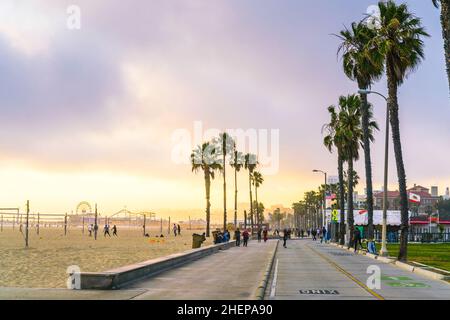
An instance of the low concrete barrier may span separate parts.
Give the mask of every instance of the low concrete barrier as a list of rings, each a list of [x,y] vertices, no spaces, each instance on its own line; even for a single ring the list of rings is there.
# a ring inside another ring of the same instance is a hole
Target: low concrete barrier
[[[80,272],[81,289],[100,290],[108,290],[120,288],[132,282],[153,276],[160,273],[182,265],[212,254],[235,246],[235,240],[230,242],[213,245],[202,248],[191,250],[134,264],[102,272]]]
[[[278,249],[279,244],[278,240],[277,243],[275,247],[271,257],[264,274],[262,279],[259,284],[254,294],[256,300],[263,300],[264,298],[265,292],[268,285],[269,280],[275,259],[276,253]]]

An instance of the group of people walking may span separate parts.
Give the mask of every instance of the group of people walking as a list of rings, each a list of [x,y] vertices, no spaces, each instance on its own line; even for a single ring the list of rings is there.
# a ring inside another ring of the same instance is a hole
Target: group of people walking
[[[108,236],[111,237],[110,230],[111,229],[113,234],[113,236],[118,236],[117,232],[117,228],[116,225],[113,225],[112,229],[109,224],[105,224],[103,230],[104,237]],[[93,233],[98,231],[98,225],[90,224],[88,226],[89,237],[91,237]]]

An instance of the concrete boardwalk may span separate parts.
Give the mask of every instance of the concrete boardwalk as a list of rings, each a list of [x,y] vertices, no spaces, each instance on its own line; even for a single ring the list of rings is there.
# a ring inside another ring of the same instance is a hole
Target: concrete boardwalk
[[[439,280],[432,280],[404,270],[393,265],[381,262],[337,247],[308,240],[293,240],[288,242],[287,249],[283,248],[281,243],[276,255],[271,277],[266,293],[265,299],[288,300],[329,300],[360,300],[407,299],[450,299],[450,284]],[[370,290],[366,285],[368,279],[371,274],[367,273],[368,266],[378,266],[381,270],[381,289]]]
[[[267,267],[272,259],[278,240],[270,240],[266,243],[254,241],[250,241],[248,247],[234,247],[188,263],[182,266],[161,273],[153,277],[133,283],[123,289],[103,291],[95,290],[40,289],[20,288],[0,288],[0,299],[17,299],[88,300],[101,300],[158,299],[163,300],[174,299],[193,300],[222,299],[236,300],[255,299],[256,290],[266,271]]]

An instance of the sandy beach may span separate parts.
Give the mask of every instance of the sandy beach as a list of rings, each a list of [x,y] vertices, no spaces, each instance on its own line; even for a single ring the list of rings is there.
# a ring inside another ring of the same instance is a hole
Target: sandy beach
[[[192,245],[192,233],[203,233],[200,230],[196,231],[182,230],[181,236],[175,237],[164,232],[164,238],[146,238],[142,236],[142,231],[137,229],[118,229],[118,237],[104,237],[100,231],[97,240],[88,236],[87,230],[82,234],[81,229],[69,229],[66,237],[63,228],[41,228],[39,237],[34,229],[30,229],[29,248],[25,250],[24,237],[17,229],[5,228],[0,234],[0,286],[7,287],[64,288],[67,277],[66,271],[68,266],[75,265],[79,266],[82,271],[98,272],[166,255],[191,249]],[[149,230],[150,236],[155,236],[160,230]],[[207,245],[212,243],[212,237],[203,244]]]

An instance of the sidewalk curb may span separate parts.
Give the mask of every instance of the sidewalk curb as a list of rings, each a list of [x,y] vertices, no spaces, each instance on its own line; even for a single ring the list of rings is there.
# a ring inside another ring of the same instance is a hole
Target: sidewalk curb
[[[265,293],[269,280],[275,259],[276,253],[278,249],[279,244],[278,240],[274,250],[271,258],[264,274],[263,278],[260,282],[256,290],[255,291],[254,296],[256,300],[263,300],[265,295]]]

